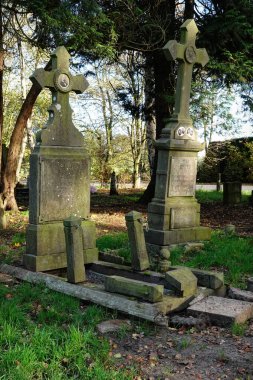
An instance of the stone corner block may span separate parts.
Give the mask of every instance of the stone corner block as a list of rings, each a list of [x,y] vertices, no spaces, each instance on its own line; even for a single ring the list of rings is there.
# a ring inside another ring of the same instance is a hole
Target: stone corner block
[[[196,277],[189,268],[177,268],[179,269],[172,270],[165,273],[165,280],[171,285],[178,291],[182,293],[182,296],[186,296],[193,295],[196,293],[197,289],[197,279]]]

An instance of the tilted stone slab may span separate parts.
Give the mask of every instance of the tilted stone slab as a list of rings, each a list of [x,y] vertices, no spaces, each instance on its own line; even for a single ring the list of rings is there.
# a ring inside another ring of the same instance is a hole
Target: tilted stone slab
[[[166,272],[165,276],[165,280],[177,290],[182,293],[183,296],[188,296],[193,295],[196,293],[197,289],[197,279],[189,268],[181,268],[177,269]]]
[[[240,300],[249,302],[253,302],[253,292],[248,290],[243,290],[231,287],[229,290],[228,295],[230,298]]]
[[[190,315],[197,316],[200,314],[204,314],[208,319],[212,323],[222,326],[230,325],[235,323],[241,324],[245,322],[249,319],[253,317],[253,304],[248,302],[232,299],[210,296],[191,306],[187,310]]]
[[[224,274],[221,272],[202,270],[194,268],[189,268],[192,272],[197,278],[198,282],[198,286],[201,286],[213,289],[218,289],[222,286],[224,285]],[[174,266],[170,268],[172,269],[176,269],[183,268],[185,267],[178,266]]]
[[[149,284],[145,282],[126,278],[119,276],[111,276],[106,278],[105,283],[105,290],[110,292],[122,294],[136,297],[151,302],[157,302],[162,300],[164,291],[164,286],[155,284]]]

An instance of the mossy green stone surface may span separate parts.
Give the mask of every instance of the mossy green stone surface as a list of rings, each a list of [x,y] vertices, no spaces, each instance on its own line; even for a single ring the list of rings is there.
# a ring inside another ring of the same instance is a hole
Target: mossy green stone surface
[[[165,280],[171,285],[176,288],[180,293],[181,291],[183,296],[188,296],[193,295],[196,293],[197,289],[197,278],[193,274],[189,268],[179,268],[181,269],[177,269],[166,272],[165,276]]]
[[[154,303],[162,300],[164,290],[164,286],[162,285],[151,284],[140,281],[129,279],[124,277],[116,276],[111,276],[106,278],[105,285],[105,290],[110,292],[122,294],[131,296],[139,298]]]

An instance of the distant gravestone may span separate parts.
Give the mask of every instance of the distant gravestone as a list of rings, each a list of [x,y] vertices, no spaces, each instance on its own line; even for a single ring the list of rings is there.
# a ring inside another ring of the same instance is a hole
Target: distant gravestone
[[[115,171],[114,170],[111,174],[110,190],[110,195],[118,195],[117,186],[117,179]]]
[[[48,122],[36,136],[36,146],[30,158],[29,191],[30,195],[29,204],[29,223],[27,231],[26,253],[23,258],[25,267],[32,270],[39,271],[55,269],[66,267],[66,252],[63,222],[70,214],[83,219],[81,224],[84,240],[84,263],[91,262],[97,259],[98,254],[95,244],[95,224],[89,220],[90,204],[90,180],[89,176],[90,162],[84,144],[83,136],[74,125],[72,121],[72,111],[69,104],[69,96],[70,90],[81,94],[89,85],[83,75],[72,76],[69,70],[69,60],[70,56],[65,48],[61,46],[56,49],[51,56],[52,70],[37,69],[31,78],[32,82],[37,83],[41,88],[48,87],[52,93],[52,103],[48,110],[49,114]]]
[[[223,187],[223,203],[226,205],[230,205],[237,204],[241,202],[241,196],[242,184],[239,182],[224,182]]]
[[[196,36],[198,30],[194,20],[187,20],[181,27],[181,35],[180,44],[173,40],[167,43],[164,48],[165,55],[170,60],[178,60],[179,64],[174,112],[163,129],[160,137],[155,144],[158,150],[158,163],[156,177],[155,195],[148,207],[148,229],[145,236],[150,257],[155,257],[158,262],[161,249],[172,244],[210,239],[210,228],[200,227],[200,207],[195,198],[195,191],[197,167],[197,153],[203,149],[203,145],[197,141],[197,134],[189,114],[189,105],[193,65],[197,63],[203,66],[208,62],[208,56],[205,49],[197,49],[195,45]]]

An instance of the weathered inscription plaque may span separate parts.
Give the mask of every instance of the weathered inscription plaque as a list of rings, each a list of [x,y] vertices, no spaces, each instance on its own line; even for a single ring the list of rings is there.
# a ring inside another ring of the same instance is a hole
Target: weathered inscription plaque
[[[194,208],[172,208],[170,212],[171,218],[171,227],[172,229],[183,228],[192,227],[197,225],[197,215]]]
[[[89,184],[87,180],[89,165],[87,165],[87,160],[58,158],[56,159],[45,159],[41,160],[40,207],[40,222],[46,222],[66,219],[69,215],[73,215],[84,218],[87,218],[89,213]],[[54,180],[58,177],[58,181]]]
[[[195,188],[197,168],[197,159],[194,157],[172,157],[171,159],[170,174],[169,181],[168,196],[194,196],[195,192]]]

